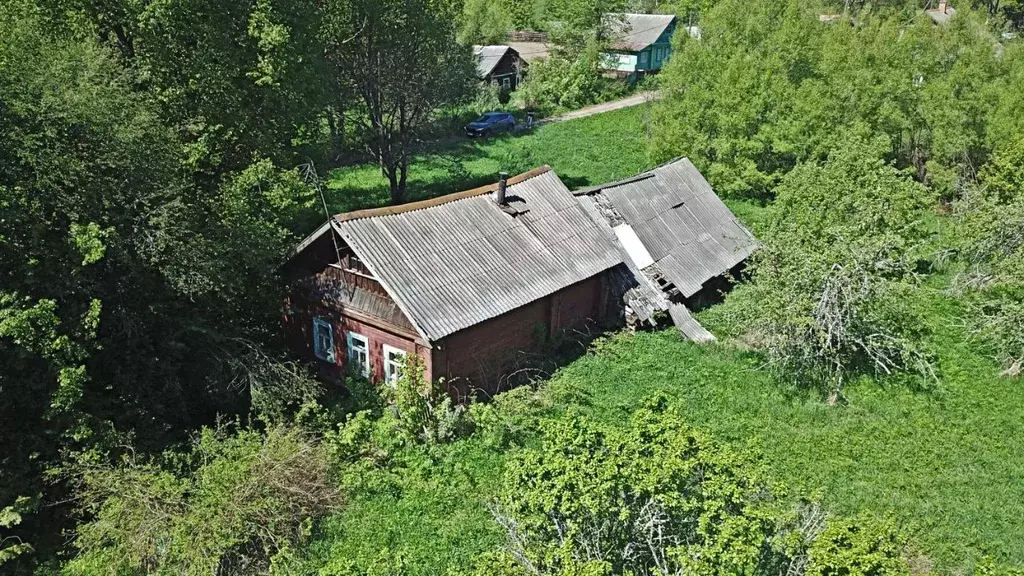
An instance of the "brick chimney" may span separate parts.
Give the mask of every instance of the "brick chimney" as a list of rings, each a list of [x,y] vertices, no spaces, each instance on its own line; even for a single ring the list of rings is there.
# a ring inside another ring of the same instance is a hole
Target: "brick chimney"
[[[497,190],[495,200],[499,206],[506,206],[506,197],[508,173],[506,172],[500,172]]]
[[[948,10],[948,4],[947,0],[940,0],[938,4],[938,11],[942,14],[946,14]]]

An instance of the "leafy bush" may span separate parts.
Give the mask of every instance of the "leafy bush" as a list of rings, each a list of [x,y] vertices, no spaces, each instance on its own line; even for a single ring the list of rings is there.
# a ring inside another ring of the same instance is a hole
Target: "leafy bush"
[[[497,395],[488,403],[474,403],[469,406],[469,414],[474,426],[474,433],[480,435],[489,446],[504,448],[522,441],[527,435],[539,431],[541,411],[550,408],[551,400],[547,395],[530,386],[523,385]]]
[[[31,544],[23,541],[17,535],[0,533],[0,566],[13,560],[20,555],[30,553],[33,549]],[[29,506],[31,500],[25,497],[19,497],[13,505],[0,508],[0,527],[6,531],[19,525],[22,521],[22,514]]]
[[[82,501],[82,511],[93,519],[79,526],[75,543],[80,554],[67,566],[71,574],[149,573],[174,574],[252,574],[266,572],[276,554],[296,547],[308,537],[312,519],[338,509],[343,499],[331,477],[327,456],[323,447],[299,429],[275,426],[264,434],[247,428],[230,435],[224,430],[204,429],[189,453],[167,453],[164,466],[130,458],[118,467],[93,467],[84,471],[78,493]]]
[[[823,160],[833,148],[845,145],[844,129],[855,129],[886,138],[882,158],[901,168],[911,169],[919,181],[929,183],[946,197],[955,197],[992,150],[988,138],[1013,134],[1019,119],[1019,87],[1004,83],[1018,57],[1001,58],[992,47],[992,32],[982,16],[962,9],[952,26],[933,26],[928,18],[914,17],[915,3],[845,2],[844,25],[823,26],[808,2],[787,1],[750,3],[743,0],[721,0],[710,10],[701,12],[702,37],[699,41],[676,33],[674,54],[661,75],[664,96],[654,115],[651,151],[655,161],[688,155],[720,193],[736,197],[770,198],[778,181],[800,162]],[[1006,120],[997,126],[996,108],[1003,108]],[[904,4],[909,10],[894,11],[894,4]]]
[[[861,517],[848,520],[830,518],[816,505],[803,505],[795,515],[781,514],[781,488],[771,485],[757,459],[747,452],[734,450],[685,425],[661,396],[637,412],[626,430],[602,428],[572,414],[547,426],[541,447],[518,452],[507,462],[501,495],[491,511],[508,536],[505,551],[480,556],[474,574],[523,575],[694,574],[790,574],[795,576],[836,574],[903,575],[910,571],[903,557],[907,543],[892,524]]]
[[[930,355],[922,347],[923,323],[906,304],[916,285],[916,252],[928,234],[922,220],[931,198],[925,189],[876,157],[870,144],[855,141],[835,152],[825,164],[803,164],[787,175],[778,189],[774,218],[752,265],[753,286],[741,293],[757,345],[766,350],[771,367],[778,376],[823,389],[833,403],[840,398],[843,385],[856,374],[871,373],[882,375],[906,373],[934,376]]]
[[[1008,376],[1020,376],[1024,363],[1024,195],[1021,191],[1021,175],[1024,171],[1024,139],[1009,145],[981,170],[983,188],[980,193],[970,196],[962,202],[956,237],[969,268],[954,287],[971,294],[968,301],[975,332],[992,345]]]
[[[546,60],[533,62],[526,78],[513,95],[514,101],[522,108],[547,112],[559,109],[573,109],[613,98],[626,92],[628,86],[623,82],[603,77],[600,72],[600,54],[596,44],[591,43],[580,54],[554,54]]]
[[[579,417],[568,417],[547,426],[541,449],[518,452],[507,465],[501,498],[494,506],[493,513],[508,535],[508,554],[532,574],[675,573],[747,572],[758,565],[764,553],[772,522],[770,485],[748,455],[725,448],[686,426],[661,400],[636,413],[628,430],[604,430]]]
[[[443,381],[431,382],[424,377],[424,367],[422,358],[415,354],[409,354],[406,359],[400,375],[392,385],[384,389],[384,395],[391,408],[390,414],[394,417],[396,428],[409,440],[432,444],[453,440],[464,432],[471,424],[466,414],[465,406],[455,403],[445,389]]]
[[[867,516],[860,516],[852,519],[832,520],[811,544],[808,551],[809,562],[804,576],[829,576],[852,575],[874,576],[889,575],[909,576],[910,570],[907,562],[903,558],[907,545],[906,539],[900,535],[893,524],[887,521],[879,521]]]

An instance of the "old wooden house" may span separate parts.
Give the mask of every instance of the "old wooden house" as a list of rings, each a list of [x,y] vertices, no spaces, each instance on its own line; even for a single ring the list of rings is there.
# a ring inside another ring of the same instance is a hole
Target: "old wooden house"
[[[515,49],[507,45],[493,45],[491,46],[474,46],[474,52],[477,59],[477,75],[480,80],[506,91],[514,90],[522,80],[527,65],[525,61]]]
[[[609,270],[623,265],[619,252],[552,170],[545,167],[484,187],[420,202],[337,215],[301,243],[285,270],[293,281],[286,321],[294,349],[319,363],[325,376],[343,377],[348,370],[384,383],[396,378],[407,353],[422,356],[429,379],[446,378],[453,394],[463,398],[479,390],[490,394],[504,387],[523,354],[540,349],[558,334],[613,315],[621,308],[612,301]]]
[[[547,166],[482,187],[425,201],[336,215],[302,242],[284,268],[292,284],[285,321],[294,351],[316,363],[325,378],[340,380],[351,372],[385,384],[397,378],[409,353],[422,357],[428,379],[444,378],[456,398],[492,394],[510,385],[510,377],[561,335],[598,324],[655,323],[667,312],[685,335],[699,341],[711,337],[690,315],[686,306],[717,277],[735,268],[754,248],[753,236],[736,220],[689,161],[681,160],[629,179],[572,193]]]
[[[669,58],[672,50],[671,40],[677,25],[677,18],[671,15],[639,14],[628,13],[624,14],[606,14],[605,18],[610,26],[611,41],[608,51],[603,53],[603,68],[620,76],[635,77],[659,72]]]

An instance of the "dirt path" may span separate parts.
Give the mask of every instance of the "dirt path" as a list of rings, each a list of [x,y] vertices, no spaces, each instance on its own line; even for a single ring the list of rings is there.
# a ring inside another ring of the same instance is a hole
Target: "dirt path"
[[[559,122],[581,118],[630,107],[636,106],[651,101],[656,100],[660,97],[660,93],[656,91],[644,92],[619,100],[604,103],[583,108],[555,116],[536,121],[538,125]]]

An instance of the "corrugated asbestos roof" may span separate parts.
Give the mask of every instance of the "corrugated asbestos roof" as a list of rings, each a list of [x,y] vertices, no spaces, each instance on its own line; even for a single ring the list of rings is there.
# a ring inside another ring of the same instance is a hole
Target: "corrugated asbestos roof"
[[[627,13],[625,14],[609,14],[605,16],[612,22],[612,39],[611,48],[620,50],[639,51],[656,42],[663,33],[676,18],[672,15],[663,15]]]
[[[599,211],[607,220],[610,213],[630,226],[647,249],[661,275],[677,287],[685,298],[699,291],[705,282],[726,272],[744,260],[756,249],[757,241],[715,194],[709,184],[689,160],[684,158],[632,178],[575,192],[582,199],[604,209]]]
[[[477,72],[479,78],[484,78],[490,75],[498,65],[507,52],[511,49],[508,45],[493,45],[491,46],[474,46],[474,51],[477,58]]]
[[[623,262],[614,242],[602,232],[553,171],[545,167],[509,180],[505,210],[493,198],[494,185],[421,203],[335,216],[335,228],[405,311],[422,334],[433,341],[525,305]]]

